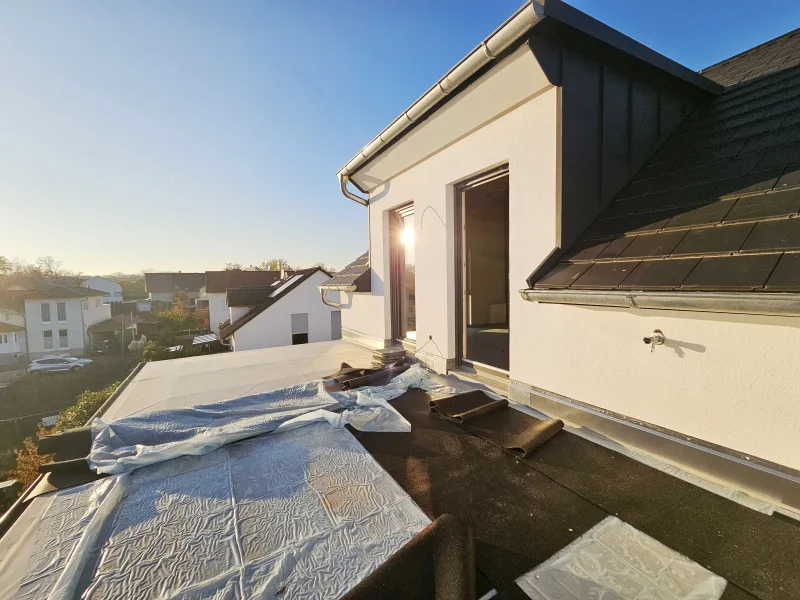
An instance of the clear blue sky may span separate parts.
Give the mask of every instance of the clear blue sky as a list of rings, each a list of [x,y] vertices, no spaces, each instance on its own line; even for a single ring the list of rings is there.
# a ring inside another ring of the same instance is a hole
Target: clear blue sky
[[[521,4],[521,0],[302,1],[239,1],[173,0],[54,2],[27,0],[0,4],[0,255],[35,260],[37,256],[54,255],[70,269],[87,273],[134,272],[146,268],[192,270],[220,269],[227,261],[253,264],[278,255],[301,267],[320,260],[339,268],[366,250],[366,210],[339,195],[335,173],[348,159]],[[702,68],[800,25],[800,2],[775,0],[760,3],[710,0],[573,0],[575,6],[692,69]]]

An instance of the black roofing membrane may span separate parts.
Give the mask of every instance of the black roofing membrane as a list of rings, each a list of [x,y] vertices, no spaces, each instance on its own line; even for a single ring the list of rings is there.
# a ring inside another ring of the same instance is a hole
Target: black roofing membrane
[[[800,598],[800,528],[733,502],[563,430],[525,458],[519,460],[459,426],[434,415],[428,408],[429,395],[413,389],[391,403],[413,425],[411,433],[352,433],[431,518],[450,512],[472,526],[477,544],[477,566],[499,590],[508,588],[515,579],[556,553],[610,513],[729,581],[724,599],[757,597],[764,600]]]
[[[435,519],[446,513],[456,516],[472,528],[476,545],[476,566],[496,588],[503,588],[570,543],[607,516],[606,512],[491,444],[432,413],[428,404],[430,396],[420,390],[410,390],[391,404],[411,423],[411,433],[370,433],[350,430],[360,442],[430,518]]]

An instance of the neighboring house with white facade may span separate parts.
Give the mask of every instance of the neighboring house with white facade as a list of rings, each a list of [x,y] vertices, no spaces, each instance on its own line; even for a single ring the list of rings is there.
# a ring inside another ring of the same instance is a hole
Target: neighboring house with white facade
[[[17,363],[27,353],[25,321],[22,305],[3,294],[0,298],[0,365]]]
[[[123,296],[122,286],[117,282],[105,277],[92,277],[79,284],[83,287],[90,288],[94,290],[104,291],[107,293],[103,298],[103,303],[113,303],[122,302]]]
[[[221,324],[219,333],[221,341],[229,343],[233,351],[240,351],[334,340],[341,338],[341,314],[339,309],[323,303],[317,287],[330,278],[330,274],[321,269],[317,268],[296,272],[286,279],[274,282],[271,286],[229,288],[226,295],[229,312],[229,320]]]
[[[174,273],[145,273],[145,290],[148,294],[149,299],[155,301],[172,302],[177,291],[182,291],[186,293],[191,303],[199,297],[201,288],[205,285],[205,273],[188,273],[176,272]]]
[[[212,332],[219,333],[219,325],[230,318],[229,308],[226,302],[226,294],[228,289],[240,287],[268,286],[281,278],[281,271],[241,270],[228,270],[224,271],[205,271],[205,284],[200,291],[199,299],[208,301],[209,317],[209,325]]]
[[[32,360],[47,355],[59,355],[82,356],[88,354],[89,344],[88,328],[92,325],[111,318],[111,306],[102,302],[106,292],[82,287],[53,286],[23,294],[17,297],[24,303],[29,355]]]
[[[774,474],[800,474],[797,434],[800,424],[798,351],[800,340],[800,46],[790,33],[697,74],[563,3],[533,1],[524,6],[343,167],[338,176],[344,195],[364,205],[370,245],[359,272],[333,277],[322,289],[340,293],[344,337],[375,348],[399,344],[437,371],[479,372],[498,380],[511,397],[578,425],[589,422],[610,437],[676,448],[674,456],[687,451],[686,441],[701,452],[725,455],[731,468],[755,463]]]

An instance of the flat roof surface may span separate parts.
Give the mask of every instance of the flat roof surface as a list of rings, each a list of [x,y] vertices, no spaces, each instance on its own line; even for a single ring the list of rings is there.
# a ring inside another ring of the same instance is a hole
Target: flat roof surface
[[[108,421],[156,410],[181,408],[274,390],[320,378],[338,370],[342,362],[357,366],[370,365],[373,351],[344,340],[335,341],[217,354],[147,363],[104,414],[103,419]]]

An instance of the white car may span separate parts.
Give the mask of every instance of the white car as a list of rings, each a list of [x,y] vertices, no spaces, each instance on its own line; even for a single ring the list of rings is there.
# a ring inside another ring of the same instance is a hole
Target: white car
[[[93,360],[70,357],[46,357],[32,361],[28,368],[28,373],[39,374],[46,372],[77,371],[92,363]]]

